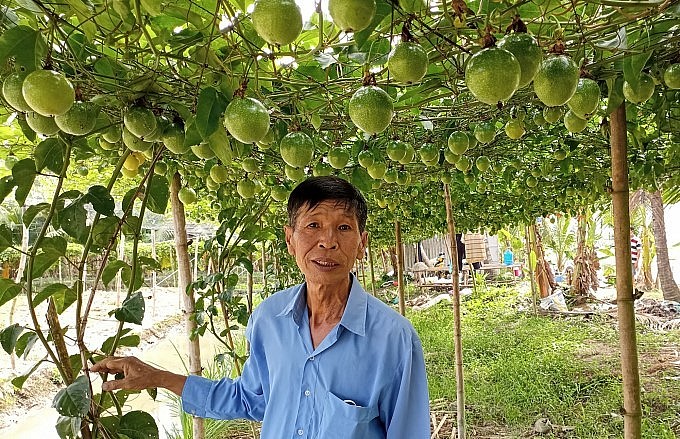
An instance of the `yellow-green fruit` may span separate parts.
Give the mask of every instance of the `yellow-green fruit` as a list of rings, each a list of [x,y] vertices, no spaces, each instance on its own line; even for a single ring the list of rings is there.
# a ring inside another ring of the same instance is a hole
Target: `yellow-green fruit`
[[[375,160],[374,156],[373,155],[370,150],[363,150],[361,151],[360,151],[357,157],[358,162],[362,167],[367,168],[373,164]]]
[[[488,157],[484,156],[479,156],[475,162],[475,165],[480,172],[485,172],[490,168],[491,164],[491,163]]]
[[[474,129],[474,135],[477,141],[485,144],[489,143],[494,140],[495,134],[495,123],[491,121],[486,122],[481,122],[476,125]]]
[[[522,137],[525,133],[525,129],[523,123],[517,119],[511,119],[506,123],[505,128],[506,135],[511,139],[516,140]]]
[[[259,170],[259,165],[258,161],[254,158],[250,157],[246,157],[241,163],[241,166],[243,170],[249,173],[251,173],[255,172]]]
[[[521,75],[520,64],[512,53],[504,49],[496,47],[490,47],[474,54],[468,61],[465,70],[465,81],[470,91],[477,100],[490,105],[494,105],[507,100],[514,94],[518,87]]]
[[[518,88],[528,85],[534,78],[538,70],[543,57],[543,53],[534,37],[526,33],[514,33],[506,36],[498,43],[498,47],[509,51],[515,56],[520,65],[521,73]]]
[[[536,187],[538,183],[536,177],[532,176],[528,176],[526,179],[526,185],[531,188]]]
[[[143,140],[154,132],[157,126],[157,121],[156,117],[151,109],[143,107],[136,106],[129,109],[124,116],[124,127],[137,137]]]
[[[564,124],[568,131],[572,133],[577,133],[582,131],[586,128],[587,124],[586,120],[579,117],[572,110],[568,110],[564,117]]]
[[[54,117],[55,123],[63,132],[77,136],[81,136],[90,133],[96,125],[99,108],[94,104],[87,102],[78,102],[73,104],[69,110],[65,113]]]
[[[552,107],[564,105],[573,95],[576,90],[579,79],[579,69],[572,59],[564,55],[559,55],[547,58],[542,61],[539,69],[534,78],[534,90],[539,100],[549,107]]]
[[[46,136],[51,136],[56,134],[59,132],[59,128],[56,123],[53,117],[42,116],[38,113],[34,112],[28,112],[26,115],[26,122],[31,129],[37,133]]]
[[[680,89],[680,62],[675,64],[671,64],[665,71],[663,76],[666,86],[670,89]]]
[[[533,119],[534,124],[539,127],[545,125],[547,122],[543,114],[543,112],[538,112],[534,114]]]
[[[322,161],[319,161],[314,165],[312,170],[313,176],[329,176],[333,174],[333,169],[329,164]]]
[[[182,128],[178,125],[174,124],[170,124],[166,129],[163,134],[161,138],[162,141],[168,150],[176,154],[183,154],[189,151],[191,147],[184,145],[185,139],[185,134]]]
[[[405,145],[407,146],[406,151],[403,158],[399,160],[398,160],[400,164],[405,165],[411,163],[415,157],[416,152],[412,145],[409,142]]]
[[[450,134],[448,138],[447,143],[449,150],[455,154],[460,155],[465,153],[469,147],[470,139],[466,133],[461,131],[455,131]]]
[[[154,167],[154,173],[163,176],[167,174],[168,168],[167,164],[165,162],[157,161]]]
[[[258,146],[260,146],[260,149],[264,150],[269,149],[270,145],[274,143],[275,139],[274,131],[270,127],[264,137],[259,141],[258,142]]]
[[[402,160],[406,155],[409,145],[399,140],[393,140],[388,143],[386,147],[386,151],[387,155],[391,160],[398,161]]]
[[[270,44],[277,45],[286,45],[294,41],[301,32],[303,23],[301,12],[299,8],[294,0],[256,0],[253,9],[251,16],[253,25],[258,35]]]
[[[375,86],[363,86],[356,91],[350,99],[348,108],[350,117],[353,123],[363,131],[372,135],[383,131],[390,125],[393,115],[393,105],[392,100],[388,94],[383,90]]]
[[[562,117],[563,111],[563,107],[545,107],[543,111],[543,116],[546,122],[551,123],[551,124],[557,122]]]
[[[600,99],[600,90],[596,81],[586,78],[580,78],[575,92],[571,99],[567,103],[567,105],[574,114],[583,119],[590,117],[598,108]]]
[[[210,192],[216,192],[221,186],[221,184],[212,179],[209,175],[208,177],[205,178],[205,184],[207,188]]]
[[[633,88],[627,81],[624,81],[623,88],[623,93],[626,100],[632,103],[638,104],[646,102],[651,97],[654,92],[655,85],[652,77],[646,73],[642,72],[640,75],[637,88]]]
[[[423,78],[427,71],[428,65],[428,57],[427,53],[420,44],[413,42],[400,42],[393,48],[388,56],[387,66],[390,74],[396,82],[407,84],[417,83]]]
[[[208,160],[215,157],[215,153],[207,142],[205,142],[190,147],[191,151],[199,158],[203,159]]]
[[[411,182],[411,175],[408,171],[402,170],[398,170],[397,173],[396,183],[399,185],[409,185]]]
[[[350,155],[349,151],[345,148],[341,147],[335,147],[330,149],[327,156],[329,164],[335,169],[341,169],[345,167],[349,161]]]
[[[139,138],[133,134],[124,127],[122,135],[123,144],[131,150],[134,151],[144,151],[149,149],[153,146],[151,142],[147,142]]]
[[[112,126],[103,133],[102,134],[102,138],[106,141],[110,143],[115,143],[121,140],[122,136],[122,130],[120,125],[117,124]]]
[[[346,32],[358,32],[368,27],[373,19],[376,11],[376,4],[375,0],[329,0],[328,5],[329,12],[335,24],[341,29]]]
[[[367,168],[368,174],[374,179],[382,179],[385,175],[387,168],[386,163],[382,161],[375,161],[372,165]]]
[[[468,171],[471,167],[471,163],[469,159],[465,156],[461,156],[454,166],[460,171],[464,172]]]
[[[131,171],[135,171],[139,168],[140,164],[138,158],[133,154],[129,154],[126,158],[123,164],[124,168]]]
[[[389,168],[391,169],[388,169],[383,177],[383,180],[388,183],[395,183],[398,177],[397,170],[393,168]]]
[[[314,152],[314,142],[307,134],[298,131],[289,133],[281,139],[279,147],[281,156],[287,165],[297,168],[303,168],[311,162]]]
[[[241,197],[247,199],[252,198],[255,194],[256,184],[251,180],[247,179],[243,179],[238,181],[237,186],[237,191]]]
[[[215,164],[210,168],[209,175],[212,180],[219,184],[224,183],[229,180],[229,172],[226,167],[218,164]]]
[[[188,187],[182,187],[178,193],[178,197],[181,202],[186,205],[192,204],[196,202],[197,198],[196,192],[192,188]]]
[[[4,99],[16,110],[20,112],[31,112],[32,108],[27,103],[23,96],[22,87],[24,80],[28,74],[28,72],[15,72],[6,77],[3,82],[2,91]]]
[[[122,175],[127,178],[133,178],[138,175],[138,168],[136,169],[128,169],[124,167],[120,169],[122,170],[121,171]]]
[[[99,146],[104,150],[108,151],[117,149],[118,145],[117,143],[110,142],[106,140],[105,140],[102,135],[98,140]]]
[[[430,162],[434,160],[438,160],[440,155],[440,151],[438,147],[433,143],[426,143],[418,150],[420,157],[421,161],[426,162]]]
[[[445,149],[444,150],[444,158],[447,163],[454,164],[454,165],[457,163],[461,156],[451,151],[451,150],[447,148]]]
[[[22,85],[22,94],[27,104],[36,112],[44,116],[54,116],[66,113],[71,107],[75,100],[75,92],[71,83],[62,74],[49,70],[36,70],[27,75]]]
[[[283,202],[281,201],[287,200],[286,199],[288,195],[288,191],[285,187],[285,186],[280,185],[276,185],[271,188],[271,195],[274,200],[278,202]]]
[[[234,138],[244,143],[251,143],[258,142],[263,139],[269,130],[270,118],[268,111],[259,100],[252,98],[236,98],[230,102],[225,111],[224,126]]]
[[[286,164],[284,167],[284,172],[287,177],[288,178],[293,181],[298,181],[302,180],[305,176],[305,172],[304,169],[292,167]]]

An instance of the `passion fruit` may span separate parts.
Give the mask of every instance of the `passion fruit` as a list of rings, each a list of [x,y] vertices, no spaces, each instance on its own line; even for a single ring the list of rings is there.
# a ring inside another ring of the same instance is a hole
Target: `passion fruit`
[[[234,138],[244,143],[251,143],[258,142],[263,139],[269,130],[270,122],[270,117],[268,112],[264,105],[258,100],[250,97],[242,98],[237,97],[229,103],[225,111],[224,126]]]
[[[329,0],[328,5],[329,12],[334,23],[345,32],[358,32],[368,27],[372,21],[376,11],[376,4],[375,0]]]
[[[285,163],[294,168],[303,168],[309,164],[313,157],[315,147],[312,139],[308,135],[303,132],[298,131],[289,133],[280,140],[280,153]]]
[[[525,130],[524,125],[521,120],[515,119],[510,119],[505,126],[505,132],[507,136],[511,139],[516,140],[520,138],[525,134]]]
[[[670,89],[680,89],[680,62],[675,64],[671,64],[665,71],[663,76],[666,86]]]
[[[375,86],[362,86],[353,95],[350,99],[348,108],[350,117],[353,123],[363,131],[371,135],[379,133],[385,130],[391,122],[393,115],[393,105],[392,100],[388,94],[380,88]]]
[[[294,0],[255,0],[251,16],[253,26],[260,37],[270,44],[277,45],[285,45],[289,44],[295,40],[301,32],[303,23],[300,9]]]
[[[512,53],[516,58],[520,65],[521,73],[518,88],[522,88],[530,83],[536,75],[543,57],[543,53],[535,38],[527,33],[514,33],[506,36],[498,43],[498,47],[506,50]]]
[[[571,99],[567,103],[567,105],[574,114],[582,119],[585,119],[591,116],[598,108],[600,99],[600,90],[596,81],[586,78],[580,78],[575,92]]]
[[[396,82],[407,84],[411,84],[419,82],[423,78],[427,71],[428,65],[428,57],[427,53],[420,44],[413,42],[399,42],[391,51],[388,56],[387,67],[390,74]]]
[[[179,125],[175,124],[170,124],[165,130],[161,138],[162,142],[168,150],[176,154],[183,154],[189,151],[190,147],[185,145],[185,134],[183,129]]]
[[[124,126],[130,133],[143,140],[154,132],[157,126],[157,120],[152,110],[148,108],[139,106],[133,106],[124,114]]]
[[[539,100],[547,106],[552,107],[564,105],[574,94],[578,85],[579,77],[579,68],[570,57],[563,55],[558,55],[544,59],[541,63],[539,69],[534,78],[534,90]]]
[[[29,72],[15,72],[6,77],[2,86],[2,93],[4,98],[11,107],[20,112],[32,112],[32,109],[23,97],[22,88],[23,83]]]
[[[586,120],[581,118],[575,113],[571,110],[566,112],[564,119],[564,124],[567,130],[572,133],[577,133],[582,131],[586,128],[587,124]]]
[[[469,147],[470,142],[469,137],[465,132],[459,131],[455,131],[450,134],[448,138],[447,143],[449,150],[455,154],[460,155],[465,153]]]
[[[518,87],[521,75],[521,67],[516,57],[510,51],[497,47],[491,47],[482,50],[473,55],[468,61],[465,70],[465,80],[468,88],[475,98],[484,103],[494,105],[507,100],[514,94]]]
[[[624,97],[630,102],[636,104],[640,104],[645,102],[653,95],[655,86],[653,79],[649,74],[642,72],[639,78],[638,86],[634,88],[626,81],[624,81],[623,90]]]
[[[178,193],[178,197],[181,202],[185,205],[194,204],[197,200],[197,195],[195,191],[190,187],[182,187]]]
[[[61,115],[67,112],[75,102],[75,92],[71,83],[61,74],[51,70],[36,70],[27,75],[22,84],[22,95],[28,105],[36,112],[44,116],[52,116]]]
[[[562,117],[563,113],[563,107],[545,107],[543,111],[543,117],[547,123],[555,123]]]
[[[63,132],[78,136],[86,135],[92,131],[96,125],[97,119],[99,112],[99,107],[94,104],[87,102],[75,102],[66,113],[54,117],[55,123]]]
[[[60,129],[55,122],[53,117],[42,116],[38,113],[34,112],[28,112],[26,115],[26,122],[31,129],[37,133],[46,136],[52,136],[58,133]]]
[[[256,188],[256,184],[253,181],[246,178],[238,181],[237,186],[237,192],[242,198],[247,199],[254,197]]]
[[[349,151],[345,148],[341,147],[335,147],[330,149],[327,156],[329,164],[335,169],[341,169],[345,167],[349,161],[350,155]]]
[[[477,124],[474,129],[474,135],[477,141],[484,144],[487,144],[493,141],[495,137],[495,133],[496,129],[494,121],[485,121]]]

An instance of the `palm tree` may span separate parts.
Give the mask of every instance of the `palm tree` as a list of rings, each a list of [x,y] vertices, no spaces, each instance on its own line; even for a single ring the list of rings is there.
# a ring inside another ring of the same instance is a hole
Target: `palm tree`
[[[680,290],[673,277],[670,265],[666,232],[663,200],[661,190],[658,190],[648,195],[652,212],[654,236],[656,247],[656,251],[658,278],[663,294],[665,300],[680,301]],[[674,197],[680,193],[680,189],[676,186],[670,192]]]
[[[574,255],[576,241],[576,237],[571,224],[571,218],[564,215],[556,215],[548,221],[543,220],[541,231],[544,246],[554,252],[557,258],[557,270],[563,273],[567,260],[572,259]]]

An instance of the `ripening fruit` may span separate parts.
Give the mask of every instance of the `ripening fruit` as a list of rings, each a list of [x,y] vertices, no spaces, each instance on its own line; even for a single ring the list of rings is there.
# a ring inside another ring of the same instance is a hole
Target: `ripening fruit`
[[[186,205],[191,204],[197,201],[197,196],[195,191],[190,187],[182,187],[178,193],[178,197],[181,202]]]
[[[574,114],[583,119],[590,117],[598,108],[600,99],[600,90],[598,84],[593,80],[586,78],[580,78],[575,92],[571,99],[567,103],[567,105]]]
[[[279,147],[281,156],[286,164],[295,168],[303,168],[309,164],[313,157],[315,147],[312,139],[308,135],[303,132],[298,131],[289,133],[281,139]]]
[[[624,81],[623,88],[623,92],[624,96],[629,102],[637,104],[644,103],[651,97],[654,92],[655,85],[653,79],[649,74],[642,72],[639,78],[638,86],[635,90],[627,81]]]
[[[387,168],[386,163],[382,161],[375,161],[372,165],[367,168],[368,174],[374,179],[382,179],[385,175]]]
[[[350,156],[350,152],[346,148],[340,147],[335,147],[330,149],[327,156],[329,164],[335,169],[341,169],[345,167],[349,161]]]
[[[16,110],[20,112],[31,112],[32,109],[23,97],[22,88],[23,83],[29,72],[15,72],[6,77],[3,82],[2,91],[4,99]]]
[[[294,0],[255,0],[253,10],[251,15],[253,25],[258,35],[270,44],[277,45],[287,45],[294,41],[300,33],[303,25],[301,11]]]
[[[587,124],[586,120],[581,118],[571,110],[566,112],[564,119],[564,124],[568,131],[572,133],[577,133],[582,131],[586,128]]]
[[[249,98],[236,98],[230,102],[225,111],[224,126],[234,138],[244,143],[251,143],[258,142],[263,139],[269,130],[270,118],[268,111],[262,103],[257,99]]]
[[[206,160],[212,159],[215,155],[215,153],[207,142],[203,142],[197,145],[190,146],[191,151],[199,158]]]
[[[163,143],[167,149],[176,154],[183,154],[189,151],[190,147],[185,145],[185,134],[183,129],[179,125],[175,124],[170,124],[165,130],[161,138]]]
[[[259,169],[259,165],[256,159],[252,157],[247,157],[241,162],[241,166],[243,170],[249,173],[251,173],[255,172]]]
[[[314,165],[312,170],[313,176],[328,176],[333,174],[333,169],[329,164],[322,161],[319,161]]]
[[[480,172],[485,172],[490,168],[491,164],[491,162],[488,157],[484,156],[481,156],[476,159],[475,164],[475,165]]]
[[[534,78],[534,90],[538,98],[547,106],[552,107],[564,105],[573,95],[576,90],[579,79],[579,69],[572,59],[564,55],[559,55],[544,59],[541,63],[540,67]]]
[[[494,140],[495,134],[495,123],[492,121],[488,121],[484,122],[481,122],[476,125],[474,129],[474,135],[477,141],[485,144],[489,143]]]
[[[56,134],[59,132],[59,128],[56,123],[53,117],[42,116],[38,113],[34,112],[28,112],[26,115],[26,122],[31,129],[37,133],[48,137]]]
[[[283,202],[281,201],[287,200],[286,199],[288,195],[288,191],[285,187],[285,186],[280,185],[276,185],[271,188],[271,195],[274,200],[278,202]]]
[[[237,191],[242,198],[247,199],[252,198],[255,194],[256,185],[253,181],[246,178],[238,181],[237,186]]]
[[[157,124],[156,117],[151,109],[138,106],[136,106],[129,109],[124,116],[124,125],[127,130],[135,136],[143,140],[151,135],[156,130]]]
[[[387,155],[391,160],[398,161],[403,160],[406,155],[408,149],[408,145],[404,142],[399,140],[394,140],[387,143],[386,150]]]
[[[304,169],[300,168],[293,167],[286,164],[284,167],[284,172],[287,178],[288,178],[293,181],[298,181],[302,180],[305,176],[305,172]]]
[[[112,126],[101,134],[104,140],[110,143],[115,143],[121,140],[122,136],[122,130],[120,125],[117,124]]]
[[[524,135],[525,131],[524,125],[521,120],[515,119],[510,119],[505,126],[505,131],[507,136],[511,139],[516,140],[520,138]]]
[[[361,151],[360,151],[357,157],[358,162],[362,167],[367,168],[372,165],[375,161],[375,159],[373,155],[370,150],[363,150]]]
[[[335,24],[341,29],[346,32],[358,32],[368,27],[373,19],[376,11],[376,4],[375,0],[329,0],[328,5],[329,12]]]
[[[388,56],[387,67],[390,74],[396,82],[407,84],[417,83],[423,78],[427,71],[428,65],[428,55],[421,45],[415,42],[399,42],[391,51]]]
[[[22,85],[22,94],[27,104],[36,112],[44,116],[54,116],[66,113],[71,107],[75,100],[75,92],[71,83],[61,74],[51,70],[36,70],[27,75]]]
[[[140,163],[136,155],[132,154],[129,154],[126,158],[123,164],[124,168],[130,171],[135,171],[139,168],[140,164]]]
[[[518,88],[521,75],[520,65],[513,53],[498,47],[491,47],[482,50],[473,55],[468,61],[465,70],[465,80],[469,90],[477,100],[490,105],[496,105],[500,102],[508,100]]]
[[[666,86],[670,89],[680,89],[680,62],[675,64],[671,64],[665,71],[663,76]]]
[[[515,56],[520,65],[521,73],[518,88],[522,88],[530,83],[536,75],[543,57],[543,53],[535,38],[527,33],[514,33],[506,36],[498,43],[498,47],[509,51]]]
[[[448,138],[447,143],[449,150],[455,154],[460,155],[464,154],[468,149],[470,144],[470,140],[468,136],[465,132],[459,131],[453,131]]]
[[[229,178],[229,172],[226,167],[218,164],[215,164],[210,168],[209,175],[212,180],[217,183],[220,184],[227,182]]]
[[[551,124],[556,122],[562,117],[563,111],[563,107],[545,107],[543,111],[543,116],[546,122],[551,123]]]
[[[128,148],[133,151],[145,151],[151,149],[153,143],[149,142],[143,140],[133,134],[126,128],[123,129],[122,138],[123,144]]]
[[[348,108],[350,117],[353,123],[363,131],[369,134],[376,134],[385,130],[391,122],[393,115],[393,105],[392,100],[388,94],[380,88],[375,86],[362,86],[353,95],[350,100]]]
[[[99,108],[94,104],[87,102],[75,102],[66,113],[53,117],[56,124],[63,132],[78,136],[86,135],[92,131],[96,125]]]

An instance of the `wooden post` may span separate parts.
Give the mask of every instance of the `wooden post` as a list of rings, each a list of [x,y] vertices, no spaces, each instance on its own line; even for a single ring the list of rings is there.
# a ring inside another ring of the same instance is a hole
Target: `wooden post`
[[[266,270],[267,266],[266,249],[266,243],[264,240],[262,243],[262,259],[261,257],[262,263],[262,272],[263,292],[267,292],[267,279]],[[249,314],[252,313],[252,309],[249,309]]]
[[[453,217],[451,203],[449,188],[448,184],[444,184],[444,191],[448,230],[450,238],[450,250],[452,261],[452,278],[453,296],[452,300],[454,319],[454,352],[456,364],[455,372],[456,376],[457,414],[457,438],[462,439],[466,438],[465,427],[465,398],[463,372],[462,339],[460,316],[460,301],[458,261],[456,238],[455,222]]]
[[[156,299],[157,274],[155,268],[152,272],[152,317],[156,315],[155,311]],[[151,229],[151,246],[152,257],[155,261],[157,257],[156,248],[156,229]]]
[[[372,241],[369,234],[367,239],[368,251],[369,262],[369,266],[371,282],[371,293],[374,297],[376,295],[375,290],[375,274],[373,254],[372,247]]]
[[[632,270],[631,265],[629,195],[627,149],[626,116],[625,103],[622,103],[611,115],[610,123],[611,131],[610,139],[611,145],[612,177],[612,208],[613,212],[616,270],[617,309],[620,343],[624,404],[623,410],[624,420],[624,439],[640,439],[642,414],[641,409],[640,386],[637,345],[636,341]]]
[[[530,226],[527,226],[525,230],[527,259],[527,263],[529,272],[532,295],[532,299],[535,316],[538,314],[537,309],[537,296],[536,285],[534,275],[534,268],[532,264],[532,259],[531,257],[533,245],[532,246],[530,231]]]
[[[399,311],[402,316],[405,316],[405,308],[404,285],[403,260],[403,253],[401,235],[401,229],[399,220],[395,220],[395,242],[397,259],[396,263],[397,267],[398,295],[399,305]]]
[[[179,199],[178,194],[181,184],[179,173],[175,173],[172,180],[170,194],[172,207],[175,242],[178,266],[178,289],[183,299],[185,310],[184,314],[188,345],[189,355],[188,369],[190,374],[202,375],[199,337],[194,337],[192,341],[189,336],[197,329],[196,320],[192,318],[195,311],[195,300],[193,292],[187,292],[187,287],[192,281],[190,259],[188,249],[184,206]],[[204,439],[205,435],[204,422],[201,418],[193,417],[193,439]]]

